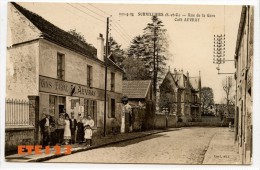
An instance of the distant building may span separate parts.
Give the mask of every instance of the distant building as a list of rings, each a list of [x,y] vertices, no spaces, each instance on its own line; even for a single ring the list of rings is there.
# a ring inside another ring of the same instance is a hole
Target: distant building
[[[147,101],[151,101],[155,99],[154,98],[152,84],[151,80],[134,80],[126,81],[127,80],[123,81],[122,90],[123,95],[128,97],[129,104],[132,106],[134,106],[145,107]]]
[[[160,105],[161,109],[166,108],[168,108],[169,112],[169,114],[173,114],[177,115],[178,119],[178,121],[188,122],[189,121],[197,121],[200,119],[201,115],[201,77],[190,77],[188,71],[186,75],[183,72],[183,70],[177,71],[176,68],[172,74],[169,70],[165,77],[160,86]]]
[[[252,122],[253,110],[252,106],[253,102],[253,58],[254,36],[254,8],[251,6],[243,6],[242,9],[237,38],[235,54],[235,66],[236,70],[235,74],[236,86],[236,99],[235,106],[236,104],[235,113],[235,124],[236,140],[239,147],[239,151],[242,156],[243,164],[251,164],[252,154],[253,126]]]
[[[105,82],[104,45],[104,39],[101,34],[97,40],[98,44],[96,49],[88,44],[79,40],[74,36],[50,23],[38,15],[29,11],[15,3],[10,3],[8,13],[8,45],[7,49],[6,94],[7,98],[21,99],[28,100],[28,96],[34,96],[34,110],[30,110],[30,119],[32,114],[31,128],[35,128],[36,138],[40,138],[38,122],[42,117],[42,112],[49,113],[54,119],[58,119],[60,113],[65,109],[68,114],[75,112],[77,117],[78,113],[84,116],[91,115],[95,122],[95,128],[99,131],[103,131],[104,119],[104,92]],[[113,118],[120,117],[121,113],[122,81],[123,70],[108,58],[108,72],[107,81],[108,86],[107,105],[107,122],[108,130]],[[28,119],[29,116],[24,114],[25,118],[10,117],[10,113],[6,113],[7,121],[13,121],[10,119]]]
[[[123,81],[123,95],[128,97],[128,102],[132,107],[132,116],[130,116],[132,120],[130,121],[133,125],[133,130],[139,131],[142,130],[153,129],[154,127],[155,111],[155,105],[153,89],[152,82],[151,80],[133,80],[129,81]],[[126,128],[127,126],[128,118],[126,114]]]

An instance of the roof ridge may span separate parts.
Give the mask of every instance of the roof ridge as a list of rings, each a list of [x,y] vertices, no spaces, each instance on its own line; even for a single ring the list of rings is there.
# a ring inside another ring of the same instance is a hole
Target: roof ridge
[[[73,49],[90,57],[94,58],[95,56],[94,51],[96,51],[96,48],[87,43],[82,41],[73,35],[66,31],[60,28],[49,21],[45,19],[41,16],[29,10],[14,2],[10,3],[25,17],[38,29],[42,32],[43,37],[46,36],[56,43],[59,43],[65,46]],[[62,38],[61,40],[57,38]],[[37,22],[35,20],[36,18]],[[52,35],[49,34],[52,33]]]

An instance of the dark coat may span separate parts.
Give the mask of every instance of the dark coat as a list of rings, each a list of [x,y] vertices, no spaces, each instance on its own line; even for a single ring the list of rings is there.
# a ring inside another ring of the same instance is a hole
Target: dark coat
[[[76,129],[77,125],[77,121],[78,120],[74,119],[75,120],[69,119],[70,123],[70,129]],[[72,120],[74,124],[74,126],[72,126],[72,125]]]

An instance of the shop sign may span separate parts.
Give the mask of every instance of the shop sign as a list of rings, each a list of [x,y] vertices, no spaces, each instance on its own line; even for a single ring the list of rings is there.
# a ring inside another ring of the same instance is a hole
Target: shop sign
[[[39,79],[39,91],[42,92],[52,93],[62,95],[80,97],[94,99],[98,99],[102,100],[104,95],[102,94],[104,94],[103,90],[92,88],[90,88],[86,86],[64,81],[46,77],[44,76],[40,76]]]

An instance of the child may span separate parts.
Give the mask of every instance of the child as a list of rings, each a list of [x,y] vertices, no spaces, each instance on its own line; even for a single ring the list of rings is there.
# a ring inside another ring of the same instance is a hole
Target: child
[[[88,124],[87,126],[85,126],[84,130],[85,134],[84,139],[85,137],[86,143],[87,146],[92,146],[92,130]]]

